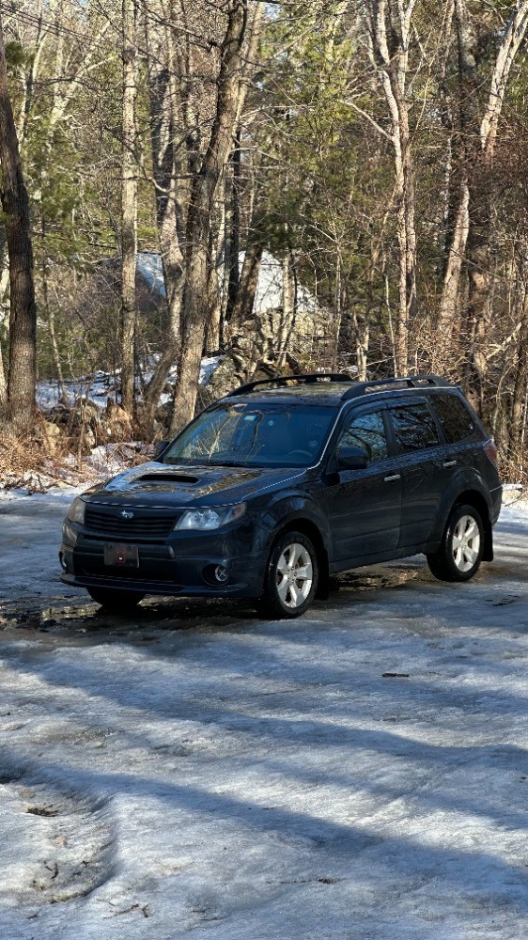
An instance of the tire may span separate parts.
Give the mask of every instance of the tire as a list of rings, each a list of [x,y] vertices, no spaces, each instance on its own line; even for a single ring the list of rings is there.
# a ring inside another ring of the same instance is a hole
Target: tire
[[[484,549],[484,528],[480,514],[473,506],[466,504],[455,507],[447,525],[440,548],[435,554],[426,555],[429,567],[434,576],[440,580],[451,582],[462,582],[469,581],[476,573],[480,566]]]
[[[99,604],[107,610],[116,613],[124,613],[136,607],[139,602],[143,599],[145,595],[141,593],[131,591],[107,588],[87,588],[89,594],[94,601]]]
[[[272,548],[267,566],[263,598],[260,599],[259,608],[262,613],[275,619],[295,618],[304,614],[312,602],[317,591],[319,572],[317,553],[310,539],[300,532],[290,531],[281,536]]]

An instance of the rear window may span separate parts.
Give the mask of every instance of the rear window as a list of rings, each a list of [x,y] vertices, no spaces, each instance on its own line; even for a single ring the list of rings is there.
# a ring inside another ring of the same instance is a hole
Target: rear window
[[[453,444],[474,438],[478,429],[470,412],[462,400],[457,395],[441,394],[432,396],[431,401],[441,423],[448,443]]]
[[[389,410],[394,430],[395,437],[400,449],[407,452],[420,450],[438,445],[439,437],[435,420],[425,403],[417,403],[412,405],[399,407]]]

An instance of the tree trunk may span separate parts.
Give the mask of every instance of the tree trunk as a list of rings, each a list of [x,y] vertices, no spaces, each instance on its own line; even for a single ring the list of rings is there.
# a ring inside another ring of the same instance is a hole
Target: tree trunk
[[[47,320],[51,346],[53,363],[57,377],[60,395],[60,401],[67,405],[68,401],[57,338],[55,328],[55,318],[53,309],[49,301],[49,262],[46,241],[46,227],[44,219],[41,220],[42,250],[42,267],[41,271],[43,302],[45,316]]]
[[[298,293],[297,286],[297,278],[295,268],[295,261],[292,249],[288,248],[282,260],[282,312],[277,347],[276,373],[280,374],[284,366],[295,324],[297,312]]]
[[[33,255],[30,224],[29,200],[21,164],[18,141],[11,102],[9,95],[2,18],[0,12],[0,162],[3,173],[1,197],[5,220],[10,280],[10,340],[8,386],[8,414],[14,423],[29,426],[34,416],[36,376],[36,308],[33,273]]]
[[[137,308],[136,287],[137,258],[138,176],[136,112],[137,90],[137,11],[136,0],[123,0],[122,12],[123,18],[123,92],[122,209],[121,254],[122,281],[121,386],[121,405],[131,416],[134,412],[135,400],[135,359]]]
[[[413,356],[410,339],[417,308],[416,263],[416,241],[414,168],[409,121],[409,106],[406,87],[407,80],[411,22],[416,0],[408,0],[406,8],[402,0],[370,0],[367,11],[372,59],[378,69],[392,124],[391,142],[393,146],[395,175],[394,196],[397,212],[397,231],[399,266],[398,311],[394,339],[395,371],[401,375],[407,374]]]
[[[241,272],[239,288],[230,323],[230,333],[232,337],[242,323],[252,315],[260,272],[263,253],[262,244],[253,243],[247,246]]]
[[[226,32],[220,50],[221,55],[216,112],[210,139],[202,166],[193,178],[187,227],[186,268],[184,295],[184,327],[171,428],[171,433],[176,433],[193,418],[196,405],[200,372],[200,366],[206,327],[210,318],[210,295],[208,291],[208,255],[215,194],[224,168],[232,149],[234,132],[238,124],[247,89],[244,66],[245,39],[247,30],[248,0],[230,0],[227,10],[228,20]],[[253,15],[254,36],[263,11],[260,1]],[[251,62],[255,57],[256,49],[246,57]]]
[[[145,22],[147,27],[148,70],[150,117],[150,132],[158,240],[162,261],[167,303],[167,328],[161,356],[144,394],[141,417],[145,432],[152,435],[159,398],[180,349],[181,314],[183,287],[183,256],[181,248],[186,211],[186,185],[180,182],[186,174],[175,149],[177,129],[187,123],[179,109],[184,109],[188,83],[184,81],[182,90],[178,87],[176,76],[186,69],[185,63],[178,64],[174,47],[176,39],[168,23],[163,32],[150,24],[146,8]],[[177,188],[178,178],[182,191],[179,195]]]
[[[508,452],[510,457],[522,464],[522,447],[526,423],[526,401],[528,382],[528,241],[523,237],[517,249],[516,265],[513,266],[514,282],[517,296],[515,306],[518,311],[518,320],[519,332],[516,347],[514,367],[514,375],[510,419],[508,423]]]
[[[238,127],[232,159],[232,170],[230,200],[230,211],[229,215],[230,225],[229,237],[227,242],[228,248],[226,252],[226,262],[228,266],[228,291],[226,315],[226,319],[231,319],[237,300],[240,283],[239,256],[240,250],[240,199],[241,177],[241,131]]]
[[[479,412],[483,414],[487,376],[486,335],[490,325],[491,310],[490,301],[493,280],[492,267],[493,236],[491,195],[489,189],[490,171],[493,165],[497,132],[510,72],[528,27],[528,0],[517,0],[506,29],[503,34],[493,69],[487,104],[483,118],[479,117],[479,92],[482,81],[479,71],[478,43],[465,0],[456,0],[455,11],[459,51],[461,128],[464,136],[469,197],[469,227],[467,245],[469,288],[463,333],[466,341],[467,354],[466,377],[467,391],[472,402]]]
[[[2,350],[0,345],[0,413],[4,409],[7,402],[7,387],[4,368]]]
[[[456,322],[458,317],[458,306],[461,276],[469,230],[469,189],[465,180],[462,189],[452,242],[449,251],[436,327],[436,341],[432,356],[432,366],[433,372],[444,373],[452,353],[452,340]]]

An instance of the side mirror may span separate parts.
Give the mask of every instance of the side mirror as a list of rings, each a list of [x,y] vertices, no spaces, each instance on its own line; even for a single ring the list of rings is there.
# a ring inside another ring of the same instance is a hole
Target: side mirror
[[[154,455],[154,460],[158,459],[171,442],[172,441],[166,440],[162,440],[157,442],[155,446]]]
[[[344,446],[339,452],[337,456],[337,467],[338,471],[348,471],[361,470],[367,468],[369,462],[367,455],[363,449],[349,446],[349,447]]]

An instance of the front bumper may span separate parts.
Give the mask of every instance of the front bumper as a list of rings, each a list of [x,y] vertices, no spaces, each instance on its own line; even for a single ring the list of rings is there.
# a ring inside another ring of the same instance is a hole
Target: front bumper
[[[224,537],[206,539],[195,536],[171,539],[165,544],[138,543],[139,567],[108,566],[104,560],[104,547],[110,540],[94,538],[79,532],[75,546],[63,543],[60,552],[60,559],[63,570],[61,580],[70,586],[108,588],[158,595],[257,598],[262,592],[266,557],[264,553],[254,554],[241,554],[232,550],[240,547]],[[227,570],[227,579],[224,583],[215,579],[216,566],[221,566]]]

